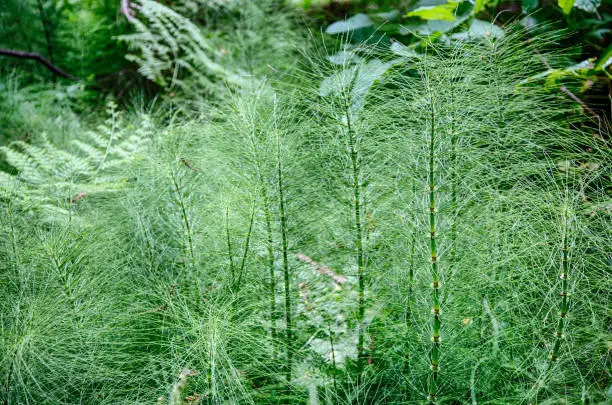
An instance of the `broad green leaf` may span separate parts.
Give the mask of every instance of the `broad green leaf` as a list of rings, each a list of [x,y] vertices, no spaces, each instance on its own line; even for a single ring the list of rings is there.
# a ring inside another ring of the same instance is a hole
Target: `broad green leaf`
[[[366,14],[359,13],[348,19],[343,21],[338,21],[333,23],[327,27],[326,32],[328,34],[335,34],[344,33],[372,26],[375,24]]]
[[[571,10],[574,5],[574,2],[577,0],[558,0],[558,4],[559,6],[566,15],[570,13]]]
[[[455,28],[472,16],[472,6],[468,3],[462,3],[458,9],[454,21],[437,20],[419,21],[408,21],[400,27],[400,34],[403,35],[412,34],[427,35],[431,35],[437,32],[445,33]]]
[[[468,33],[471,38],[476,38],[480,37],[485,38],[491,38],[502,39],[505,34],[504,30],[496,25],[486,21],[475,19],[470,26]]]
[[[521,81],[520,84],[524,84],[535,81],[541,79],[545,79],[545,83],[546,87],[554,87],[558,79],[571,75],[575,75],[580,74],[581,71],[587,71],[591,69],[596,68],[593,63],[595,58],[590,58],[573,65],[567,67],[563,69],[549,69],[545,71],[530,77]]]
[[[400,16],[400,15],[399,11],[395,10],[391,10],[393,11],[383,12],[377,13],[372,15],[372,17],[378,20],[387,21],[393,21],[397,20]]]
[[[374,59],[359,66],[353,66],[331,75],[324,79],[319,88],[319,94],[324,97],[332,95],[338,96],[349,92],[351,100],[351,110],[355,115],[360,111],[365,103],[366,96],[373,84],[383,76],[391,66],[402,60],[396,60],[384,63],[377,59]]]
[[[411,48],[397,41],[393,42],[390,48],[393,53],[399,56],[411,58],[419,57],[419,54]]]
[[[459,4],[454,2],[450,2],[445,4],[434,6],[427,6],[419,7],[411,11],[406,14],[407,17],[419,17],[426,20],[434,20],[455,21],[455,11]]]
[[[353,52],[347,51],[341,51],[333,55],[328,56],[327,59],[332,63],[338,65],[347,65],[357,63],[362,59]]]

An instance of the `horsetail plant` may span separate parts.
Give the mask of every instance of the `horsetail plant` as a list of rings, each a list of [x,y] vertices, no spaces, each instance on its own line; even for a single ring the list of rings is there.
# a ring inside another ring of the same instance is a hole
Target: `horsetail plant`
[[[255,204],[253,204],[251,212],[248,230],[245,242],[244,250],[238,274],[238,278],[235,282],[236,284],[236,288],[239,289],[241,284],[245,268],[249,250],[249,246],[251,238],[253,227],[255,212]]]
[[[235,95],[233,106],[238,118],[235,122],[235,126],[238,131],[247,135],[250,151],[254,161],[257,180],[257,192],[261,200],[261,210],[264,214],[266,250],[267,256],[265,260],[268,276],[267,286],[268,290],[269,308],[270,336],[274,342],[277,336],[276,324],[278,315],[276,305],[275,248],[273,234],[272,217],[270,209],[270,201],[267,178],[272,174],[269,170],[265,147],[266,145],[269,123],[258,110],[260,100],[264,97],[267,86],[265,82],[255,89],[252,97]],[[258,128],[263,117],[263,128]]]
[[[191,267],[195,266],[195,260],[191,225],[187,211],[186,200],[185,196],[182,190],[183,186],[180,182],[176,175],[174,170],[170,170],[170,176],[173,183],[174,191],[176,194],[176,202],[179,206],[182,223],[187,240],[186,247],[189,255],[190,263],[189,263]]]
[[[343,86],[341,92],[342,104],[346,127],[346,136],[349,152],[351,167],[353,207],[354,211],[354,240],[356,252],[357,273],[358,281],[358,313],[357,317],[358,331],[357,356],[357,374],[359,380],[363,371],[365,358],[364,335],[363,327],[365,312],[365,290],[364,269],[365,265],[363,236],[361,214],[362,210],[361,187],[361,171],[357,137],[354,126],[353,117],[349,103],[350,99],[348,89]],[[352,86],[357,79],[357,73],[352,77],[351,84]]]
[[[436,114],[434,100],[429,81],[428,71],[422,73],[427,95],[428,113],[429,113],[428,122],[429,137],[428,142],[428,189],[429,211],[429,228],[430,252],[433,306],[432,311],[433,318],[432,322],[433,328],[431,353],[430,354],[430,363],[431,373],[428,385],[428,400],[433,403],[436,399],[437,391],[440,354],[440,286],[438,253],[436,236],[436,194],[435,171],[436,125]]]
[[[276,139],[277,163],[277,182],[279,197],[279,210],[281,231],[282,249],[284,288],[285,322],[286,332],[285,336],[286,352],[286,375],[288,384],[291,380],[293,363],[293,330],[290,279],[288,256],[287,223],[283,179],[283,169],[281,151],[281,140],[280,131],[278,127],[277,112],[277,98],[275,93],[274,98],[273,122]]]
[[[225,214],[225,224],[226,238],[228,255],[228,259],[230,268],[231,284],[235,279],[235,268],[233,258],[231,239],[229,224],[229,207],[226,207]]]
[[[270,208],[270,204],[268,195],[268,191],[263,170],[263,166],[256,142],[256,137],[255,128],[251,119],[250,122],[251,127],[249,132],[252,147],[256,162],[259,191],[262,201],[262,208],[264,212],[264,218],[266,230],[266,246],[267,254],[268,282],[270,306],[269,312],[270,326],[270,333],[273,340],[276,338],[276,321],[277,317],[276,300],[276,286],[274,246]]]
[[[570,262],[569,251],[569,242],[568,238],[569,230],[569,220],[570,212],[568,192],[568,187],[566,184],[562,216],[562,233],[561,266],[561,273],[559,278],[561,279],[561,290],[560,294],[561,298],[559,317],[554,335],[554,342],[553,347],[550,353],[550,359],[552,363],[558,360],[565,327],[566,320],[569,310],[569,300],[568,298]]]

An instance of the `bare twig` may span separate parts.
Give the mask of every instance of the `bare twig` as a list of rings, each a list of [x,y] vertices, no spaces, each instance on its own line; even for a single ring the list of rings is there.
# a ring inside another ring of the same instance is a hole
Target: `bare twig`
[[[342,284],[348,281],[348,280],[345,276],[339,275],[334,272],[329,268],[325,266],[320,264],[309,257],[303,254],[296,254],[297,258],[301,261],[309,264],[319,273],[333,278],[334,281],[338,284]]]
[[[134,21],[134,13],[131,7],[130,1],[128,0],[122,0],[121,5],[121,10],[122,14],[124,14],[128,21],[131,23]]]
[[[188,162],[185,158],[181,158],[180,161],[188,168],[194,171],[199,173],[200,171],[200,170],[196,168]]]
[[[64,78],[76,81],[82,80],[80,78],[71,75],[65,72],[48,60],[41,55],[37,53],[29,52],[25,52],[16,50],[0,48],[0,55],[1,55],[23,59],[31,59],[36,61],[42,64],[49,70],[56,75]]]
[[[576,102],[594,118],[599,122],[601,122],[600,116],[595,112],[583,101],[572,92],[565,86],[560,86],[560,90],[569,96],[573,100]],[[538,57],[547,68],[549,70],[553,70],[551,66],[545,58],[541,54],[538,50],[534,48],[534,52],[538,55]]]
[[[88,194],[88,192],[82,192],[72,198],[71,201],[72,204],[74,204],[81,199],[87,196]]]
[[[583,108],[594,118],[599,122],[600,118],[598,114],[593,111],[592,109],[565,86],[561,86],[560,89],[562,92],[566,93],[569,97],[575,101]]]

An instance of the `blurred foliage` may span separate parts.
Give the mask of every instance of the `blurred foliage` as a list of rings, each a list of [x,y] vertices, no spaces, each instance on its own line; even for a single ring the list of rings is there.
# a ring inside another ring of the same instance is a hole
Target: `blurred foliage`
[[[612,15],[610,4],[599,0],[524,0],[520,1],[484,0],[457,1],[447,0],[425,0],[392,2],[384,1],[293,1],[297,7],[303,7],[309,15],[329,23],[324,31],[343,40],[348,39],[352,44],[365,43],[383,45],[402,57],[408,52],[423,53],[429,43],[449,43],[471,39],[502,38],[506,33],[504,28],[518,25],[524,27],[526,47],[532,38],[563,33],[555,54],[559,56],[558,60],[542,60],[542,72],[531,79],[541,84],[551,91],[560,89],[577,102],[586,114],[598,120],[606,117],[609,121],[610,108],[612,49],[610,38]]]
[[[119,0],[5,0],[0,11],[0,47],[39,53],[63,69],[86,80],[91,80],[113,74],[125,68],[124,50],[113,37],[128,30],[128,22],[120,13]],[[33,66],[29,69],[35,74],[48,74],[32,62],[11,61],[11,64],[29,63]],[[1,67],[5,68],[9,63],[4,59]]]

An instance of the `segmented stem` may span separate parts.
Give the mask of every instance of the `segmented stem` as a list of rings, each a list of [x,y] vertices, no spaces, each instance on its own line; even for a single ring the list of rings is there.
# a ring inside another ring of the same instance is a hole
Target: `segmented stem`
[[[269,312],[270,322],[270,332],[273,339],[276,337],[276,286],[274,260],[274,246],[272,228],[272,224],[266,183],[264,178],[262,166],[255,140],[255,133],[252,129],[250,137],[251,143],[257,164],[259,187],[260,193],[263,203],[264,216],[266,227],[267,247],[267,263],[269,274],[269,284],[270,314]]]
[[[270,310],[271,336],[274,340],[276,336],[276,324],[275,326],[276,318],[276,286],[274,262],[274,253],[272,229],[271,218],[269,207],[268,197],[262,175],[260,177],[261,193],[263,201],[266,226],[267,240],[267,252],[268,256],[267,261],[269,273],[269,288]]]
[[[357,352],[358,356],[357,367],[358,376],[360,376],[363,370],[365,356],[363,323],[365,314],[365,300],[364,257],[363,236],[361,220],[361,195],[360,170],[356,136],[352,122],[350,110],[347,99],[346,93],[343,97],[347,127],[347,134],[350,157],[351,161],[352,177],[353,182],[354,214],[355,223],[354,230],[354,235],[356,250],[356,255],[358,279],[358,339]]]
[[[235,278],[235,271],[233,259],[232,250],[231,240],[229,226],[229,209],[230,208],[226,207],[226,213],[225,217],[226,221],[225,222],[226,234],[228,253],[228,255],[230,266],[231,277],[232,283]]]
[[[429,381],[429,401],[434,402],[436,397],[438,378],[440,351],[440,292],[439,269],[436,236],[436,214],[435,191],[435,173],[434,169],[435,159],[435,115],[433,101],[430,94],[430,119],[429,154],[429,171],[428,175],[429,197],[429,224],[431,264],[433,295],[433,327],[432,346],[430,358],[431,368],[432,372]]]
[[[184,197],[181,191],[181,187],[179,184],[173,171],[170,172],[171,176],[177,197],[177,202],[180,209],[183,222],[187,236],[187,240],[188,250],[190,257],[192,266],[195,264],[192,235],[191,228],[185,202]]]
[[[245,267],[248,254],[251,235],[254,221],[255,209],[255,205],[253,204],[247,236],[245,241],[245,245],[241,263],[238,274],[238,278],[236,284],[237,288],[240,288],[241,283]]]
[[[288,251],[287,228],[284,193],[282,163],[280,141],[280,136],[278,130],[276,120],[275,125],[277,140],[277,176],[279,195],[279,206],[281,230],[283,266],[285,303],[286,336],[287,362],[286,369],[287,377],[287,381],[291,380],[293,357],[293,327],[291,311],[290,278],[288,259]],[[275,98],[275,108],[276,106],[276,96]]]
[[[569,290],[569,253],[567,207],[564,216],[564,229],[562,253],[562,272],[560,276],[562,283],[561,296],[562,298],[560,306],[560,313],[555,334],[555,342],[552,350],[550,356],[551,361],[555,361],[558,360],[561,345],[565,326],[565,321],[569,311],[568,288]]]
[[[450,260],[449,279],[454,271],[456,259],[457,224],[458,213],[457,198],[457,150],[458,136],[455,130],[454,120],[452,116],[450,118],[449,128],[451,143],[451,169],[450,173],[451,189],[451,206],[453,219],[451,225]],[[453,103],[453,88],[451,83],[451,92],[450,90],[451,103]]]
[[[336,377],[337,370],[336,365],[335,351],[333,337],[333,332],[331,326],[331,321],[328,325],[329,336],[331,352],[333,370],[333,374],[332,374],[334,390],[336,392],[338,392]]]

